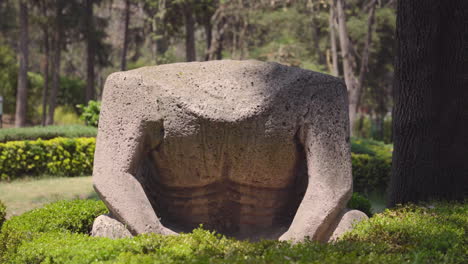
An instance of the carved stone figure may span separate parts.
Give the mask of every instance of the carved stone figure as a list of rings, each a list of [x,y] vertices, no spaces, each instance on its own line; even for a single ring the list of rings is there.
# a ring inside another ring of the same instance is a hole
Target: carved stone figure
[[[349,221],[365,217],[358,211],[346,211],[345,206],[352,192],[347,91],[341,80],[331,76],[280,64],[255,61],[233,61],[229,60],[161,65],[112,74],[106,81],[99,124],[93,176],[94,187],[111,212],[112,217],[121,222],[133,234],[152,232],[163,234],[189,232],[200,225],[240,239],[257,239],[262,238],[300,241],[307,237],[323,241],[339,236],[334,230],[349,229]]]

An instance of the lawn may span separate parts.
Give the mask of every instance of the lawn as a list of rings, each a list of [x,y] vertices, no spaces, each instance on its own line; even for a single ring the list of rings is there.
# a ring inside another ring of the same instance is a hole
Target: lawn
[[[17,180],[9,183],[5,182],[0,182],[0,199],[7,207],[7,218],[12,216],[21,214],[32,209],[41,207],[45,204],[56,201],[66,199],[72,199],[76,198],[85,199],[97,199],[97,196],[93,189],[92,184],[91,176],[86,177],[52,178],[44,178],[40,179],[34,178]]]

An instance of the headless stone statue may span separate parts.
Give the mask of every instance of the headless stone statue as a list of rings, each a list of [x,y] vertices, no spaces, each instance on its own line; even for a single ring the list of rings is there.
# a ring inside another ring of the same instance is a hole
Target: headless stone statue
[[[103,97],[93,175],[94,187],[111,212],[111,217],[102,216],[94,223],[93,235],[115,237],[145,233],[175,234],[179,232],[188,232],[202,224],[205,228],[242,239],[258,239],[262,238],[301,241],[306,237],[317,240],[326,241],[349,229],[351,220],[364,218],[363,213],[344,209],[352,191],[347,91],[342,81],[332,76],[278,64],[253,61],[212,61],[208,62],[182,63],[143,68],[113,74],[107,79]],[[119,230],[126,230],[116,235],[111,234],[115,224],[120,225]]]

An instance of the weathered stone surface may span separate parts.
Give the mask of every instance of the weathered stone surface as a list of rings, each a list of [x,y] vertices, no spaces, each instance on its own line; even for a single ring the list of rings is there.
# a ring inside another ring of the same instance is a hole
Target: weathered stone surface
[[[360,211],[356,210],[345,210],[338,219],[338,223],[335,229],[329,239],[329,241],[334,241],[341,237],[343,234],[349,231],[353,228],[353,224],[354,225],[361,221],[368,219],[367,215],[364,213]]]
[[[128,237],[132,236],[126,227],[120,222],[116,220],[108,215],[101,215],[95,219],[92,229],[91,235],[97,237],[106,237],[114,239]]]
[[[133,234],[149,232],[172,234],[182,231],[188,232],[200,224],[224,234],[241,238],[276,238],[301,241],[306,235],[318,240],[326,241],[327,237],[350,197],[352,189],[347,92],[342,80],[331,76],[279,64],[254,61],[211,61],[207,62],[184,63],[147,67],[113,74],[107,79],[103,97],[93,175],[95,189],[117,219],[126,225]]]

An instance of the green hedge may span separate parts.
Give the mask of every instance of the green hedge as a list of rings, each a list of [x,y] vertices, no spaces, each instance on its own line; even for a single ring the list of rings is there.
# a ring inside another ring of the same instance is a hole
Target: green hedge
[[[142,235],[133,238],[117,239],[98,238],[90,237],[87,233],[91,227],[92,220],[98,215],[105,212],[105,208],[101,202],[80,201],[78,200],[53,204],[13,218],[6,222],[0,234],[0,263],[7,263],[140,263],[300,263],[466,263],[467,251],[468,207],[466,203],[459,204],[439,203],[429,206],[405,206],[376,215],[369,220],[358,224],[355,230],[347,234],[338,242],[331,244],[322,244],[309,241],[293,245],[287,242],[265,241],[253,243],[231,239],[202,229],[196,229],[192,233],[175,236],[163,236],[154,234]]]
[[[49,140],[25,141],[11,141],[4,143],[0,143],[0,179],[5,180],[11,180],[26,175],[41,175],[45,174],[50,175],[70,176],[91,175],[92,169],[95,146],[95,138],[77,138],[73,139],[67,138],[56,138]]]
[[[14,141],[43,139],[44,140],[50,139],[58,137],[74,138],[83,137],[96,137],[97,133],[97,128],[93,127],[86,126],[80,125],[68,125],[66,126],[42,126],[19,128],[8,128],[0,129],[0,142]]]
[[[49,140],[23,141],[12,141],[4,143],[0,143],[0,180],[10,180],[21,177],[25,175],[32,176],[37,175],[64,176],[68,176],[91,175],[95,145],[95,138],[56,138]],[[392,149],[390,145],[386,145],[375,141],[358,139],[354,139],[352,143],[352,161],[354,184],[354,191],[366,194],[376,190],[380,191],[386,189],[391,167],[391,157]]]
[[[6,207],[0,199],[0,228],[1,228],[6,218]]]
[[[61,201],[48,205],[43,208],[30,211],[19,216],[15,216],[5,222],[1,229],[0,236],[0,263],[4,263],[9,256],[15,254],[16,250],[23,242],[32,240],[43,233],[63,233],[86,234],[90,232],[94,219],[98,216],[102,214],[108,213],[107,209],[101,201],[85,200],[76,200],[72,201]]]

